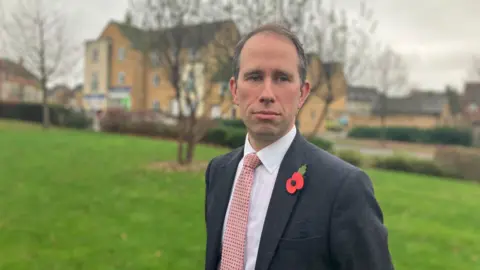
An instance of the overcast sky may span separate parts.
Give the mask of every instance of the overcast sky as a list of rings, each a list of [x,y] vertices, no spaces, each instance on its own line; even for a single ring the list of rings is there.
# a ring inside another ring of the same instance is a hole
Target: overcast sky
[[[374,10],[375,16],[379,21],[379,27],[376,33],[377,38],[389,44],[406,58],[409,68],[409,77],[412,84],[425,89],[440,90],[444,88],[447,83],[458,87],[462,86],[464,81],[469,78],[468,72],[473,54],[480,54],[480,0],[367,0]],[[74,31],[79,41],[96,38],[110,19],[123,20],[128,0],[83,0],[81,1],[69,1],[68,6],[70,17],[75,25]],[[335,5],[350,10],[358,10],[359,0],[334,0]],[[8,0],[3,0],[5,10],[10,10],[16,1]]]

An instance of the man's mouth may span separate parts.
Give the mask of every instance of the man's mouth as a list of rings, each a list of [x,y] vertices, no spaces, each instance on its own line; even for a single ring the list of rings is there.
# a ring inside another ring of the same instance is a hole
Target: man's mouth
[[[271,120],[275,118],[280,114],[273,111],[269,111],[263,110],[262,111],[258,111],[254,113],[255,117],[260,120]]]

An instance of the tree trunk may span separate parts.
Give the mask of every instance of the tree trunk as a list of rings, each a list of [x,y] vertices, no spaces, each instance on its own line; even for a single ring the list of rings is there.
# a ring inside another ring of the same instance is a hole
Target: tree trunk
[[[195,114],[194,111],[191,115],[188,125],[189,126],[187,136],[187,151],[186,155],[185,164],[190,164],[193,162],[195,147],[196,145],[195,134],[194,130],[197,123]]]
[[[315,137],[318,130],[322,125],[327,115],[329,110],[329,106],[330,106],[334,99],[334,98],[331,87],[330,82],[327,83],[328,90],[327,95],[324,100],[325,104],[322,110],[322,112],[315,126],[311,132],[307,137],[307,138],[311,139],[311,138]]]
[[[181,112],[180,113],[179,111],[180,115],[177,120],[178,121],[177,126],[179,127],[178,129],[177,146],[177,160],[178,164],[183,165],[184,163],[184,156],[183,152],[184,144],[184,137],[185,129],[184,118]]]
[[[44,129],[48,129],[50,126],[50,111],[48,107],[48,100],[47,93],[47,89],[45,85],[42,86],[43,92],[43,100],[42,104],[43,110],[43,117],[42,121],[43,127]]]
[[[324,121],[328,113],[330,104],[329,103],[325,103],[325,105],[319,118],[316,124],[311,132],[307,137],[309,139],[311,139],[315,137],[319,128],[320,128]]]
[[[384,113],[382,111],[380,118],[381,130],[381,134],[380,138],[382,147],[386,147],[386,117]]]
[[[382,99],[381,98],[380,124],[381,130],[380,139],[382,147],[386,147],[386,127],[387,107],[387,99],[386,95],[381,97]]]

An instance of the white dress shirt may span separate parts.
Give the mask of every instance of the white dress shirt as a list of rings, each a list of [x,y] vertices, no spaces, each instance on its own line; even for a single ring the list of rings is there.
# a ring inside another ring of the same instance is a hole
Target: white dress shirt
[[[287,134],[272,144],[260,150],[257,154],[262,164],[257,167],[254,173],[254,181],[251,193],[249,214],[247,226],[247,239],[245,251],[245,270],[254,270],[261,236],[268,207],[280,165],[288,149],[296,136],[296,127],[294,126]],[[244,157],[250,153],[255,153],[255,151],[249,142],[247,133],[244,149]],[[244,158],[242,158],[238,165],[231,196],[232,196],[235,185],[243,167],[243,162]],[[230,203],[229,203],[223,229],[224,232],[230,210]]]

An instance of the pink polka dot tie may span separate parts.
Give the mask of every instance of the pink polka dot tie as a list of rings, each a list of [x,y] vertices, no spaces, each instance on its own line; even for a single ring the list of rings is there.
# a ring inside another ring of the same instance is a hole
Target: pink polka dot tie
[[[222,252],[220,266],[220,270],[244,270],[244,258],[246,237],[248,217],[249,213],[250,197],[251,190],[254,178],[254,171],[261,163],[256,154],[252,153],[244,157],[244,163],[242,171],[236,183],[236,184],[230,205],[230,210],[223,239]]]

